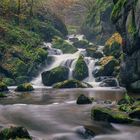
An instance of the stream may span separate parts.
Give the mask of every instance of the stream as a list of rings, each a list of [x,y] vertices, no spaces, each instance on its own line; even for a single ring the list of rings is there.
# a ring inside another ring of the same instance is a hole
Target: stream
[[[117,101],[124,97],[125,88],[119,87],[119,85],[116,87],[98,87],[99,83],[95,81],[92,73],[95,64],[97,60],[87,56],[86,55],[85,49],[81,49],[79,48],[77,52],[73,54],[64,54],[58,49],[51,48],[51,43],[44,43],[44,47],[49,47],[49,56],[52,60],[52,63],[43,68],[39,75],[31,81],[35,89],[34,91],[30,92],[24,92],[22,93],[14,91],[15,87],[9,87],[12,94],[6,98],[0,100],[0,128],[12,126],[16,125],[26,127],[33,138],[33,140],[140,140],[140,129],[139,125],[128,125],[110,124],[99,122],[93,121],[90,114],[92,107],[97,106],[111,106],[115,105]],[[72,79],[72,73],[78,57],[82,54],[87,65],[89,70],[89,75],[86,79],[82,80],[90,84],[95,88],[83,89],[52,89],[51,87],[47,87],[43,86],[41,79],[41,72],[49,70],[61,65],[69,68],[69,79]],[[80,94],[85,94],[86,96],[93,97],[96,101],[89,105],[77,105],[76,101]],[[106,100],[112,101],[112,103],[108,104],[104,102]],[[92,132],[86,129],[93,131],[96,135],[94,137]],[[102,51],[102,45],[98,48]],[[82,36],[77,36],[81,39],[82,39]]]

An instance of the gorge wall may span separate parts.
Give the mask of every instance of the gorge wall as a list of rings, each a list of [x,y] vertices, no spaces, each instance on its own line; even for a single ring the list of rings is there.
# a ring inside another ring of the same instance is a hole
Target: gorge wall
[[[129,90],[135,92],[139,92],[140,90],[140,0],[114,0],[114,7],[112,13],[111,18],[116,27],[116,29],[121,35],[123,39],[123,44],[122,48],[124,53],[123,61],[121,67],[121,73],[120,75],[122,84],[126,86]]]

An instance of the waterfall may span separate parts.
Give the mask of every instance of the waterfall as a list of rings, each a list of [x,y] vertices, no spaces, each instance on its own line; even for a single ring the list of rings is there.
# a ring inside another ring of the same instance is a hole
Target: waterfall
[[[83,55],[85,61],[88,67],[88,77],[83,80],[83,82],[87,82],[88,83],[94,87],[98,87],[100,83],[101,82],[95,82],[95,79],[93,75],[93,71],[95,68],[95,63],[99,60],[97,59],[92,58],[86,55],[86,49],[78,49],[78,51],[72,54],[63,54],[63,52],[62,51],[58,49],[52,48],[52,44],[50,43],[44,43],[42,47],[42,48],[47,49],[48,53],[49,53],[48,55],[50,58],[51,56],[52,62],[46,65],[42,70],[38,76],[31,81],[32,84],[36,86],[43,86],[41,77],[41,73],[45,71],[48,71],[59,66],[64,66],[68,68],[69,70],[68,80],[69,79],[73,79],[73,72],[75,68],[76,63],[80,55]],[[85,37],[82,35],[72,35],[68,37],[67,41],[72,43],[70,39],[70,38],[74,38],[74,37],[79,40],[81,40]],[[99,46],[97,50],[103,53],[103,50],[104,46]],[[116,80],[117,86],[118,88],[119,86],[119,81],[118,83],[117,79],[113,79]]]

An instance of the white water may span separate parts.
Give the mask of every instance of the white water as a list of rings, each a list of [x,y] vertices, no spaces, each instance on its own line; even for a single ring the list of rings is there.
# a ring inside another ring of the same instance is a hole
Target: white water
[[[43,86],[41,77],[41,73],[45,71],[47,71],[59,66],[64,66],[68,68],[69,68],[69,74],[68,79],[73,79],[73,71],[75,67],[77,61],[80,55],[83,55],[84,57],[84,59],[88,67],[88,77],[83,80],[83,81],[88,83],[94,87],[98,87],[99,86],[99,82],[95,82],[95,79],[92,74],[95,67],[95,64],[98,60],[87,56],[86,51],[86,49],[77,49],[79,50],[75,53],[71,54],[63,54],[61,50],[53,48],[51,43],[44,43],[43,48],[46,48],[48,50],[49,56],[50,57],[52,58],[52,63],[43,68],[43,69],[37,77],[33,79],[31,83],[35,86]],[[66,41],[72,44],[71,40],[69,39],[75,38],[79,40],[85,39],[83,35],[70,35]],[[104,46],[98,46],[98,48],[97,50],[103,53],[103,50]],[[116,79],[116,81],[118,84],[119,85],[118,81]]]

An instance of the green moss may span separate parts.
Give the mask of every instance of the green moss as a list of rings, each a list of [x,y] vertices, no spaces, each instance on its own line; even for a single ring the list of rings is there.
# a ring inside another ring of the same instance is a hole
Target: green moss
[[[116,123],[131,123],[132,121],[128,116],[127,114],[111,109],[107,108],[103,108],[97,107],[99,108],[93,108],[91,112],[91,114],[94,119],[94,120],[98,121],[102,121]]]
[[[90,46],[88,41],[85,39],[83,40],[79,40],[73,43],[73,45],[77,48],[88,48]]]
[[[11,86],[15,85],[15,80],[14,80],[10,78],[4,78],[2,79],[3,83],[4,83],[9,86]]]
[[[7,85],[5,83],[1,82],[0,83],[0,92],[7,91],[8,91]]]
[[[60,66],[58,67],[57,67],[49,71],[46,71],[42,73],[42,80],[43,84],[47,86],[51,86],[56,83],[59,82],[61,82],[68,79],[69,69],[65,67]]]
[[[21,92],[28,91],[33,91],[34,90],[33,86],[29,83],[25,83],[20,85],[14,90],[17,91]]]
[[[111,20],[115,23],[118,19],[120,16],[120,12],[121,14],[122,9],[126,3],[128,1],[126,0],[118,0],[115,5],[112,12],[111,16]]]
[[[81,55],[78,59],[76,64],[75,67],[74,71],[73,72],[73,77],[78,80],[82,80],[86,78],[87,76],[88,78],[88,67],[85,61],[83,56]]]
[[[52,44],[53,48],[54,48],[62,50],[63,53],[75,53],[77,50],[77,48],[67,42],[61,38],[59,37],[55,37],[53,40]]]
[[[7,97],[4,93],[0,93],[0,98],[3,98]]]

